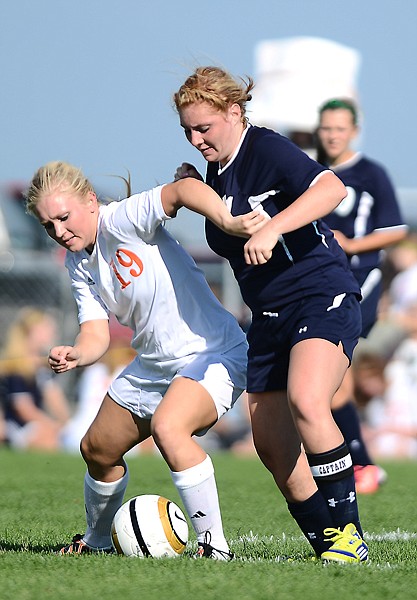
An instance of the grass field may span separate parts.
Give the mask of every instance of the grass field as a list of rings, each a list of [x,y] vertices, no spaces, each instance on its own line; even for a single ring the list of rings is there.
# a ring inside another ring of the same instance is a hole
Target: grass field
[[[288,512],[269,475],[256,458],[237,458],[228,454],[213,455],[220,495],[225,530],[237,559],[230,563],[195,561],[190,558],[196,546],[192,535],[185,555],[178,559],[129,559],[115,555],[58,557],[54,551],[61,544],[69,541],[74,533],[84,532],[83,488],[84,464],[79,456],[17,453],[0,449],[0,600],[60,599],[101,600],[113,599],[134,600],[172,599],[276,600],[417,599],[417,462],[383,464],[388,474],[388,482],[376,495],[359,497],[362,522],[370,548],[370,561],[361,565],[324,565],[319,561],[311,561],[309,547]],[[159,493],[181,504],[165,464],[159,456],[140,455],[129,459],[130,481],[125,499],[141,493]]]

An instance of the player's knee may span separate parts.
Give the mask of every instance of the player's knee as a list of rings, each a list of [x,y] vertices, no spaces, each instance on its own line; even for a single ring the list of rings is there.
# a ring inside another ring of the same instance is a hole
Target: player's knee
[[[274,472],[275,464],[275,453],[273,449],[266,444],[262,436],[259,437],[254,434],[253,437],[254,446],[257,453],[261,461],[268,470],[272,473]]]
[[[114,461],[113,457],[110,456],[109,450],[104,447],[101,442],[92,436],[87,432],[82,439],[80,443],[80,451],[83,458],[87,465],[99,465],[103,467],[111,465]]]
[[[87,434],[82,438],[82,439],[80,443],[80,451],[83,458],[88,465],[92,461],[95,454],[94,447],[91,443],[89,438]]]
[[[156,415],[156,418],[153,418],[151,424],[151,431],[154,441],[158,448],[162,450],[167,449],[173,444],[178,443],[178,439],[181,434],[178,430],[173,419],[168,421],[167,419],[159,418]]]
[[[321,411],[321,407],[328,401],[324,399],[320,393],[316,393],[312,390],[307,391],[303,390],[294,390],[288,395],[291,412],[296,423],[302,422],[313,423],[318,419]],[[328,404],[330,407],[330,398]]]

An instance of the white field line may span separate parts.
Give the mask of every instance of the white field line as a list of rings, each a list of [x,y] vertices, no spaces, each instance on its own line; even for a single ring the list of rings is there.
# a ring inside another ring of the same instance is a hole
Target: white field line
[[[379,533],[372,533],[365,531],[364,534],[364,538],[368,541],[408,541],[417,539],[417,532],[404,531],[397,529],[398,530]],[[244,534],[240,536],[235,540],[230,540],[230,544],[237,543],[257,543],[262,542],[285,541],[285,540],[296,541],[305,540],[304,536],[287,536],[284,531],[280,536],[260,536],[250,531],[249,534]]]
[[[275,541],[296,541],[294,542],[306,541],[304,536],[287,536],[284,531],[280,536],[260,536],[250,531],[249,534],[244,534],[240,536],[235,540],[230,540],[231,547],[235,544],[255,545],[260,543],[269,544]],[[417,540],[417,533],[405,531],[398,529],[394,531],[375,533],[364,532],[364,537],[368,543],[375,542],[392,541],[404,542],[412,540]],[[237,561],[248,562],[283,562],[287,564],[289,557],[283,555],[269,558],[263,557],[237,557]],[[372,566],[383,570],[388,569],[396,569],[395,565],[390,563],[379,564],[369,560],[367,566]],[[297,564],[297,560],[292,561],[290,557],[290,563]]]
[[[242,534],[236,539],[232,539],[228,538],[229,544],[232,545],[243,543],[255,544],[262,543],[270,543],[278,541],[294,541],[292,542],[307,541],[303,535],[297,536],[287,536],[284,531],[279,535],[258,535],[251,531],[247,534]],[[370,533],[366,531],[364,533],[364,537],[368,542],[376,541],[380,542],[385,541],[408,541],[417,539],[417,532],[409,532],[398,529],[393,531],[378,533]],[[189,546],[198,546],[196,541],[189,542]]]
[[[261,536],[250,531],[248,534],[242,534],[236,539],[229,539],[229,543],[231,547],[242,544],[248,546],[262,544],[268,545],[274,542],[283,542],[287,541],[298,542],[303,541],[307,543],[304,535],[296,536],[287,536],[284,531],[279,535]],[[381,542],[385,541],[396,542],[406,542],[412,540],[417,540],[417,532],[404,531],[397,529],[398,530],[379,533],[374,533],[364,532],[364,537],[367,542]],[[264,557],[247,557],[237,556],[236,560],[244,562],[288,562],[297,564],[298,560],[291,560],[290,557],[283,555],[268,558]],[[380,565],[369,560],[368,564],[383,569],[390,568],[390,570],[396,566],[389,563]],[[188,548],[196,550],[197,544],[193,541],[189,543]]]

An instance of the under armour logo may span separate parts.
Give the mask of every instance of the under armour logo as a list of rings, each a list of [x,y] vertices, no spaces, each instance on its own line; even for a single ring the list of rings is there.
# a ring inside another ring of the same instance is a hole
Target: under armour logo
[[[305,326],[299,329],[299,334],[307,332],[307,328],[308,330],[307,326]]]
[[[197,519],[205,517],[206,515],[205,513],[201,511],[197,511],[197,512],[193,514],[191,518],[194,519],[194,518]]]
[[[346,502],[352,503],[355,502],[356,498],[355,492],[351,491],[350,493],[349,491],[349,496],[346,498],[342,498],[338,500],[334,498],[330,498],[328,499],[328,503],[330,507],[335,508],[337,504],[342,504]]]
[[[347,501],[349,501],[351,503],[355,502],[356,496],[355,492],[351,491],[348,496]]]

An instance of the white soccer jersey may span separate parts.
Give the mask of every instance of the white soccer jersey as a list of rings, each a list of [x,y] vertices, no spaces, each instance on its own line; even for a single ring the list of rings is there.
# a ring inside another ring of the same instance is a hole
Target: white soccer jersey
[[[164,212],[161,200],[161,185],[149,191],[134,195],[124,200],[100,207],[96,243],[91,256],[85,251],[75,253],[67,252],[66,264],[72,281],[73,292],[78,308],[79,324],[91,320],[108,318],[109,313],[113,313],[121,324],[128,326],[134,331],[131,344],[140,357],[140,370],[149,377],[173,376],[178,369],[187,363],[191,356],[203,352],[224,352],[241,343],[245,337],[235,318],[223,307],[211,291],[202,272],[192,259],[161,224],[169,218]]]

